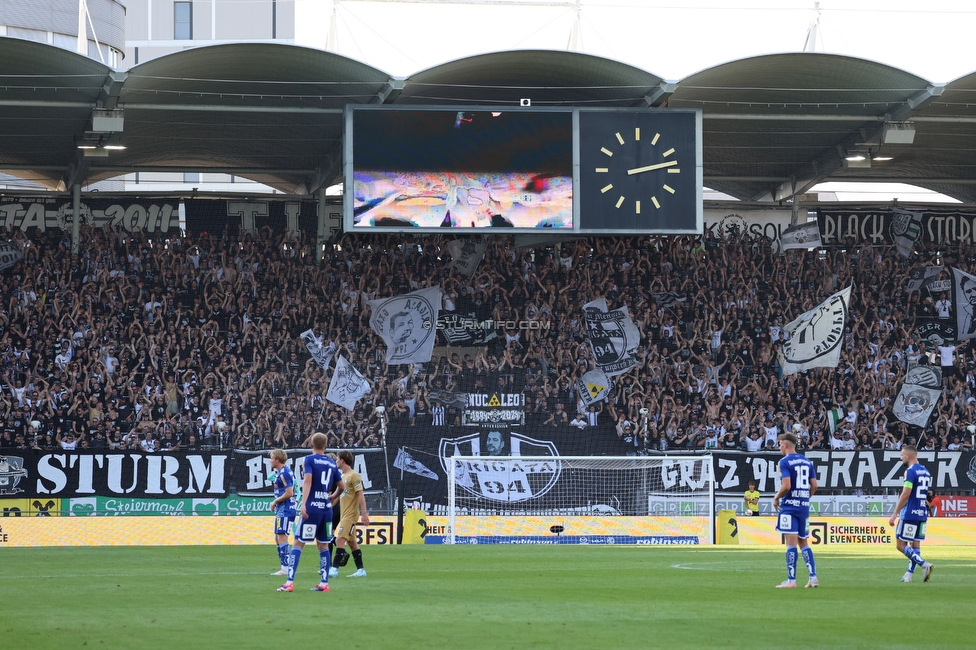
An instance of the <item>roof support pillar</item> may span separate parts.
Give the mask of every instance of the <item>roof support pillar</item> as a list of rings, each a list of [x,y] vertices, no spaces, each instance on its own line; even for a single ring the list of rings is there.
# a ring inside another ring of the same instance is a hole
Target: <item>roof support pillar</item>
[[[73,258],[77,258],[79,253],[81,202],[80,198],[81,194],[81,183],[76,181],[72,186],[72,216],[71,239],[71,253]]]
[[[316,206],[317,218],[316,258],[317,262],[321,263],[324,256],[324,245],[329,239],[330,231],[329,233],[328,217],[326,201],[326,187],[323,185],[317,189],[317,202]]]

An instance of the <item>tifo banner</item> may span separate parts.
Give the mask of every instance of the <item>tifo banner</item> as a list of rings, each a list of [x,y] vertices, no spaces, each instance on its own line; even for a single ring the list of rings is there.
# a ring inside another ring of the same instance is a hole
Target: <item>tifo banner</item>
[[[190,199],[185,201],[187,231],[196,235],[204,232],[222,233],[226,227],[231,231],[255,234],[267,227],[276,235],[292,232],[297,236],[300,230],[308,242],[317,236],[318,222],[316,201],[260,199],[234,200]],[[328,240],[341,230],[341,205],[326,205]]]
[[[896,245],[896,237],[904,234],[906,226],[903,214],[897,213],[895,208],[869,209],[818,208],[817,216],[823,242],[827,246],[849,243],[858,244],[865,240],[874,245]],[[921,214],[921,230],[916,242],[952,245],[961,242],[972,243],[976,234],[976,211],[942,210],[932,210],[922,209]]]
[[[813,546],[880,547],[891,547],[892,557],[897,559],[895,548],[895,527],[889,526],[887,517],[818,517],[812,515],[808,521],[809,541]],[[976,519],[929,518],[924,545],[949,546],[976,546]],[[772,517],[735,517],[739,545],[774,545],[783,544],[782,535],[775,530],[776,519]]]
[[[180,199],[131,197],[117,199],[84,197],[80,206],[80,221],[82,225],[100,228],[106,225],[132,232],[161,233],[171,237],[181,237],[179,207]],[[51,230],[71,231],[73,222],[73,203],[71,197],[66,195],[58,197],[0,197],[0,226],[13,230],[27,231],[33,227],[43,232]]]

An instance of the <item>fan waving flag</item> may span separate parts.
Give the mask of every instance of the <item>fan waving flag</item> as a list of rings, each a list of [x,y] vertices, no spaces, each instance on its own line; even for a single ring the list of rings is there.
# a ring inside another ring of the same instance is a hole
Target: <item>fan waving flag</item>
[[[436,327],[441,301],[441,287],[432,287],[396,297],[367,301],[371,309],[370,327],[383,339],[387,346],[386,364],[421,363],[431,361],[436,335]]]
[[[0,270],[4,270],[15,265],[18,262],[24,258],[23,253],[12,243],[5,242],[0,244]]]
[[[576,381],[576,389],[581,401],[585,407],[606,399],[609,392],[613,388],[614,382],[602,370],[592,370],[587,372]]]
[[[409,452],[402,448],[398,448],[397,455],[393,463],[394,467],[410,473],[416,474],[423,477],[434,480],[439,480],[439,476],[419,461],[414,458]]]
[[[472,278],[478,266],[484,257],[487,249],[487,242],[482,239],[468,239],[466,240],[454,240],[447,243],[447,248],[451,255],[452,259],[450,266],[466,277]]]
[[[925,426],[942,393],[942,372],[940,367],[921,365],[915,365],[908,370],[905,381],[892,407],[894,414],[900,421],[921,427]]]
[[[369,382],[364,378],[358,370],[343,357],[337,357],[335,370],[326,395],[328,400],[349,410],[353,410],[358,400],[370,393],[371,389]]]
[[[952,283],[953,294],[952,301],[953,308],[956,313],[957,339],[962,340],[976,338],[976,277],[964,272],[957,268],[952,267],[953,278]]]
[[[909,258],[912,254],[914,245],[920,237],[922,229],[921,213],[894,208],[892,211],[894,219],[891,228],[897,252],[901,255]]]
[[[788,375],[812,368],[823,367],[837,367],[840,357],[852,287],[847,288],[834,294],[815,308],[803,314],[784,327],[787,337],[779,354],[779,362],[784,375]]]
[[[779,248],[781,253],[791,249],[801,249],[818,248],[823,246],[818,223],[817,221],[810,222],[793,226],[782,231],[779,240],[780,244]]]
[[[599,298],[583,306],[588,339],[598,367],[609,377],[621,374],[637,365],[636,350],[640,343],[640,332],[631,319],[627,307],[609,310],[605,299]]]
[[[333,342],[329,342],[328,346],[323,345],[323,338],[316,337],[312,329],[301,333],[300,337],[304,342],[309,352],[318,364],[325,370],[329,367],[331,361],[337,350],[336,346]]]

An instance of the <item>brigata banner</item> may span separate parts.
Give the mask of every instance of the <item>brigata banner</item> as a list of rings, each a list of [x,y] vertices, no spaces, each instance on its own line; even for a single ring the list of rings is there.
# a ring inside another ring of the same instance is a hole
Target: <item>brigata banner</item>
[[[235,450],[233,454],[233,473],[238,494],[248,497],[263,497],[270,498],[274,495],[271,485],[272,472],[269,451]],[[384,492],[388,487],[386,461],[383,448],[350,449],[354,456],[353,469],[359,473],[362,479],[364,492]],[[302,449],[285,449],[288,457],[286,464],[292,469],[299,484],[303,478],[303,458],[311,453],[308,448]],[[327,451],[335,453],[337,449]]]

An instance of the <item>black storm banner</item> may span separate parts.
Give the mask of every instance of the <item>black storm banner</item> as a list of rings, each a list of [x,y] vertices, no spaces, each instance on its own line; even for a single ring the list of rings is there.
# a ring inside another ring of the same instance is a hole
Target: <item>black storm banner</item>
[[[865,209],[839,210],[819,208],[816,213],[823,243],[827,246],[845,244],[858,244],[866,240],[874,245],[895,244],[898,227],[899,217],[894,210],[888,209],[871,210]],[[942,243],[955,244],[961,242],[972,243],[976,234],[976,211],[936,211],[926,210],[921,213],[921,231],[918,241],[929,243]]]
[[[274,494],[271,486],[272,470],[270,462],[270,451],[235,450],[233,454],[233,469],[234,483],[237,493],[242,496],[269,497]],[[387,470],[384,466],[385,460],[383,448],[371,448],[369,449],[351,449],[354,458],[353,469],[361,475],[364,490],[368,492],[385,491],[388,487],[388,477]],[[308,449],[286,449],[287,458],[286,464],[294,473],[296,480],[300,485],[303,478],[303,459],[312,452]],[[339,450],[328,450],[334,452]]]

